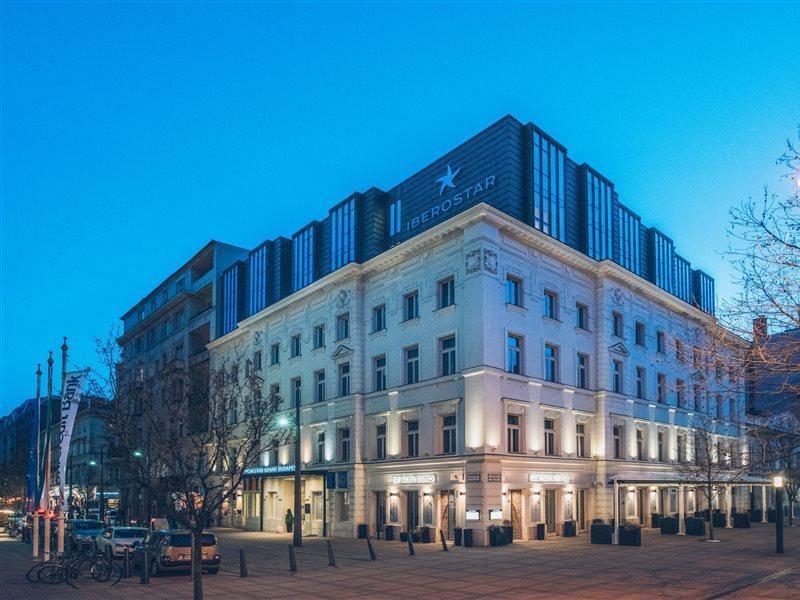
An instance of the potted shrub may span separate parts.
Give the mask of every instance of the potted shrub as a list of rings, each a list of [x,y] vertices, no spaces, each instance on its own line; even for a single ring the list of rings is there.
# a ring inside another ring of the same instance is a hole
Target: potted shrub
[[[677,518],[671,517],[663,516],[659,518],[660,524],[660,530],[661,534],[671,534],[673,535],[678,534],[679,526],[679,522]]]
[[[285,517],[285,522],[287,534],[293,532],[294,517],[291,509],[287,509]]]
[[[454,528],[454,542],[456,546],[461,546],[462,544],[462,539],[463,529],[461,528]]]
[[[572,520],[568,520],[563,523],[563,537],[572,537],[576,536],[576,521]]]
[[[499,546],[503,544],[505,536],[505,531],[503,527],[499,525],[490,525],[488,529],[489,540],[490,546]]]
[[[591,523],[590,534],[590,541],[594,544],[611,544],[612,540],[612,526],[603,522],[601,519],[596,519]]]
[[[706,532],[706,528],[705,521],[700,517],[687,517],[685,520],[685,531],[686,535],[691,535],[704,536]]]
[[[619,545],[626,546],[641,546],[641,526],[637,524],[629,524],[619,527],[618,533],[619,537]]]

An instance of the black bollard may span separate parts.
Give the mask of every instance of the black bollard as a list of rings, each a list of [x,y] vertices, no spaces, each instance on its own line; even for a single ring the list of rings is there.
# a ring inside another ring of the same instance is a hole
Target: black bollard
[[[292,545],[288,545],[289,553],[290,572],[297,572],[297,563],[295,557],[294,549]]]
[[[377,560],[377,558],[372,545],[371,542],[370,537],[368,534],[366,538],[369,553],[370,557],[370,560]]]
[[[412,539],[410,533],[407,536],[408,549],[410,557],[415,555],[415,551]]]
[[[149,584],[149,567],[150,569],[149,560],[149,553],[147,549],[143,549],[142,560],[140,575],[140,584]]]
[[[336,566],[336,562],[333,550],[332,543],[330,539],[327,539],[327,550],[328,554],[329,566],[335,567]]]
[[[446,552],[448,551],[448,548],[445,536],[443,531],[439,530],[440,537],[442,546],[442,550]]]
[[[240,573],[240,577],[248,577],[248,574],[246,561],[245,554],[243,549],[239,549],[239,559]]]
[[[123,576],[125,578],[130,578],[130,550],[127,546],[124,550]]]

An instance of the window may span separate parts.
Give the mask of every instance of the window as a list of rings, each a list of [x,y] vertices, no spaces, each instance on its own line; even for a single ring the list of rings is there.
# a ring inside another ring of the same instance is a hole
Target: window
[[[314,373],[315,387],[315,402],[323,402],[326,397],[326,375],[325,370],[319,370]]]
[[[346,491],[336,491],[336,511],[337,521],[342,522],[350,521],[349,514],[349,493]]]
[[[405,422],[406,434],[406,456],[411,457],[415,457],[419,455],[419,420],[410,420]]]
[[[566,150],[538,129],[534,127],[533,134],[533,146],[531,154],[533,183],[533,197],[532,208],[533,226],[539,230],[561,241],[566,241]]]
[[[386,307],[384,303],[380,305],[372,308],[372,333],[382,331],[386,329]]]
[[[417,345],[404,349],[405,359],[405,384],[411,384],[419,382],[419,349]]]
[[[579,458],[584,458],[587,456],[585,424],[576,424],[576,456]]]
[[[325,346],[325,327],[323,323],[314,327],[313,334],[313,348],[317,349],[321,348]]]
[[[675,345],[676,356],[676,360],[680,362],[684,362],[685,360],[684,345],[680,340],[676,340]]]
[[[716,394],[716,414],[717,418],[722,419],[724,416],[724,408],[723,399],[721,394]]]
[[[271,345],[270,354],[270,364],[275,365],[279,364],[280,360],[279,361],[280,353],[280,347],[279,343],[275,343]]]
[[[349,312],[341,315],[337,316],[336,321],[336,339],[337,341],[345,339],[349,337]]]
[[[346,396],[350,394],[350,362],[339,365],[339,396]]]
[[[522,358],[523,338],[520,336],[508,334],[507,339],[506,362],[506,371],[510,373],[521,374],[522,372]]]
[[[331,210],[330,215],[331,265],[331,272],[355,260],[355,227],[356,215],[355,198],[350,198]]]
[[[316,450],[316,462],[321,463],[325,462],[325,431],[321,431],[317,433]]]
[[[622,426],[618,425],[613,425],[613,458],[618,459],[623,458],[623,430]]]
[[[665,433],[661,431],[657,432],[658,454],[658,462],[666,462],[666,446]]]
[[[702,393],[702,388],[700,384],[693,384],[693,409],[698,410],[700,406],[701,395]]]
[[[261,351],[256,351],[253,355],[252,365],[255,372],[258,372],[262,370],[262,355]]]
[[[276,411],[280,409],[280,400],[281,402],[280,393],[280,384],[272,384],[270,387],[269,397],[270,399],[270,405],[273,411]]]
[[[657,352],[661,354],[666,354],[666,335],[664,331],[657,331],[656,337],[657,343]]]
[[[646,456],[645,452],[646,448],[644,435],[644,431],[640,429],[636,429],[636,439],[637,459],[641,461],[641,460],[645,460]]]
[[[738,421],[738,411],[736,407],[736,400],[733,398],[729,398],[729,420],[734,421]]]
[[[636,397],[640,399],[644,399],[646,391],[646,372],[645,368],[641,367],[636,367]]]
[[[557,455],[555,424],[555,419],[544,419],[545,454],[551,456]]]
[[[523,306],[522,283],[522,280],[511,275],[507,275],[505,288],[506,296],[505,301],[509,304],[517,306]]]
[[[685,382],[681,379],[676,379],[676,402],[679,407],[683,407],[686,401],[685,394]]]
[[[418,290],[404,295],[403,300],[403,317],[405,321],[417,318],[419,315],[419,299]]]
[[[442,453],[447,454],[454,454],[456,451],[456,417],[455,413],[450,415],[447,415],[442,418]]]
[[[439,340],[439,349],[441,360],[440,364],[441,368],[441,375],[444,376],[452,375],[456,373],[456,341],[454,335],[450,335]]]
[[[620,394],[624,393],[623,390],[623,376],[622,365],[621,361],[615,360],[612,363],[612,388],[614,392]]]
[[[375,458],[378,460],[384,460],[386,457],[386,424],[379,424],[376,428],[376,449]]]
[[[701,356],[700,349],[698,348],[694,348],[692,352],[693,362],[693,366],[698,369],[701,365]]]
[[[293,289],[296,291],[312,283],[314,279],[314,253],[315,255],[314,245],[315,229],[313,223],[293,236]]]
[[[661,373],[657,374],[657,400],[662,403],[666,402],[667,385],[666,380],[666,375]]]
[[[646,335],[645,324],[641,322],[635,322],[635,341],[636,345],[642,346],[646,346]]]
[[[544,372],[545,380],[552,382],[557,382],[559,369],[558,360],[559,356],[557,347],[551,344],[545,344],[544,353],[545,368]]]
[[[677,458],[678,462],[683,463],[687,461],[687,449],[686,445],[687,441],[686,434],[679,432],[676,437],[677,445]]]
[[[576,358],[576,387],[583,389],[588,389],[588,355],[581,353],[577,353]]]
[[[295,407],[299,407],[301,404],[301,378],[298,377],[291,380],[292,398],[294,408]]]
[[[521,453],[521,443],[520,436],[521,430],[520,423],[521,419],[519,414],[507,414],[507,451],[510,453]]]
[[[612,258],[613,254],[614,238],[613,234],[614,224],[614,192],[613,185],[591,169],[585,168],[586,209],[586,234],[587,254],[596,260],[601,260]]]
[[[181,279],[176,280],[175,285],[176,293],[177,293],[184,290],[185,288],[185,279],[183,278],[179,278]]]
[[[386,389],[386,356],[384,355],[373,358],[373,387],[375,391],[382,391]]]
[[[548,290],[544,290],[544,306],[543,304],[544,311],[544,316],[556,320],[558,319],[558,294]]]
[[[449,277],[439,281],[437,286],[438,292],[438,308],[444,308],[455,304],[455,287],[454,276]]]
[[[298,357],[301,353],[301,338],[300,334],[296,334],[291,337],[290,344],[290,358]]]
[[[389,236],[393,236],[400,233],[402,224],[401,217],[401,200],[397,199],[389,205]]]
[[[576,327],[583,330],[588,330],[588,307],[585,305],[580,303],[576,303]]]
[[[340,448],[340,460],[343,462],[350,462],[350,428],[339,428]]]
[[[624,337],[623,332],[623,326],[624,328],[623,315],[615,310],[612,314],[612,335],[619,337]]]

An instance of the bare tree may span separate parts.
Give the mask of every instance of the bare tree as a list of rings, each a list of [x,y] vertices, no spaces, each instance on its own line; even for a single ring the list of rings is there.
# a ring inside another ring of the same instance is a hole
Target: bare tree
[[[780,474],[783,478],[789,512],[789,524],[793,526],[793,506],[797,503],[800,492],[800,419],[789,413],[782,413],[770,417],[762,422],[762,425],[757,432],[757,440],[761,454],[761,472],[765,475],[771,475]]]
[[[261,399],[262,379],[247,360],[241,347],[235,346],[212,368],[207,361],[193,366],[181,360],[159,365],[122,362],[116,342],[98,340],[98,355],[106,359],[107,372],[113,381],[115,403],[108,425],[116,456],[127,457],[127,479],[147,495],[148,505],[155,498],[162,504],[170,521],[188,530],[192,537],[192,572],[195,600],[202,599],[202,538],[206,529],[235,496],[243,481],[246,467],[258,465],[265,452],[286,442],[287,430],[276,427],[275,416],[280,403],[278,398]]]

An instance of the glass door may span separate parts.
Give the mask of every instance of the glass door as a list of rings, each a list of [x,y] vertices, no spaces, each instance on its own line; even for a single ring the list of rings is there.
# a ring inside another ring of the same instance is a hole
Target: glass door
[[[419,528],[419,491],[406,491],[406,530],[410,532]]]
[[[456,498],[455,491],[440,491],[440,527],[446,539],[453,539],[456,520]]]
[[[556,533],[556,490],[549,489],[545,491],[545,516],[546,530],[548,534],[552,534]]]
[[[386,520],[386,491],[380,491],[378,492],[374,492],[375,496],[376,526],[376,537],[380,540],[382,536]]]

